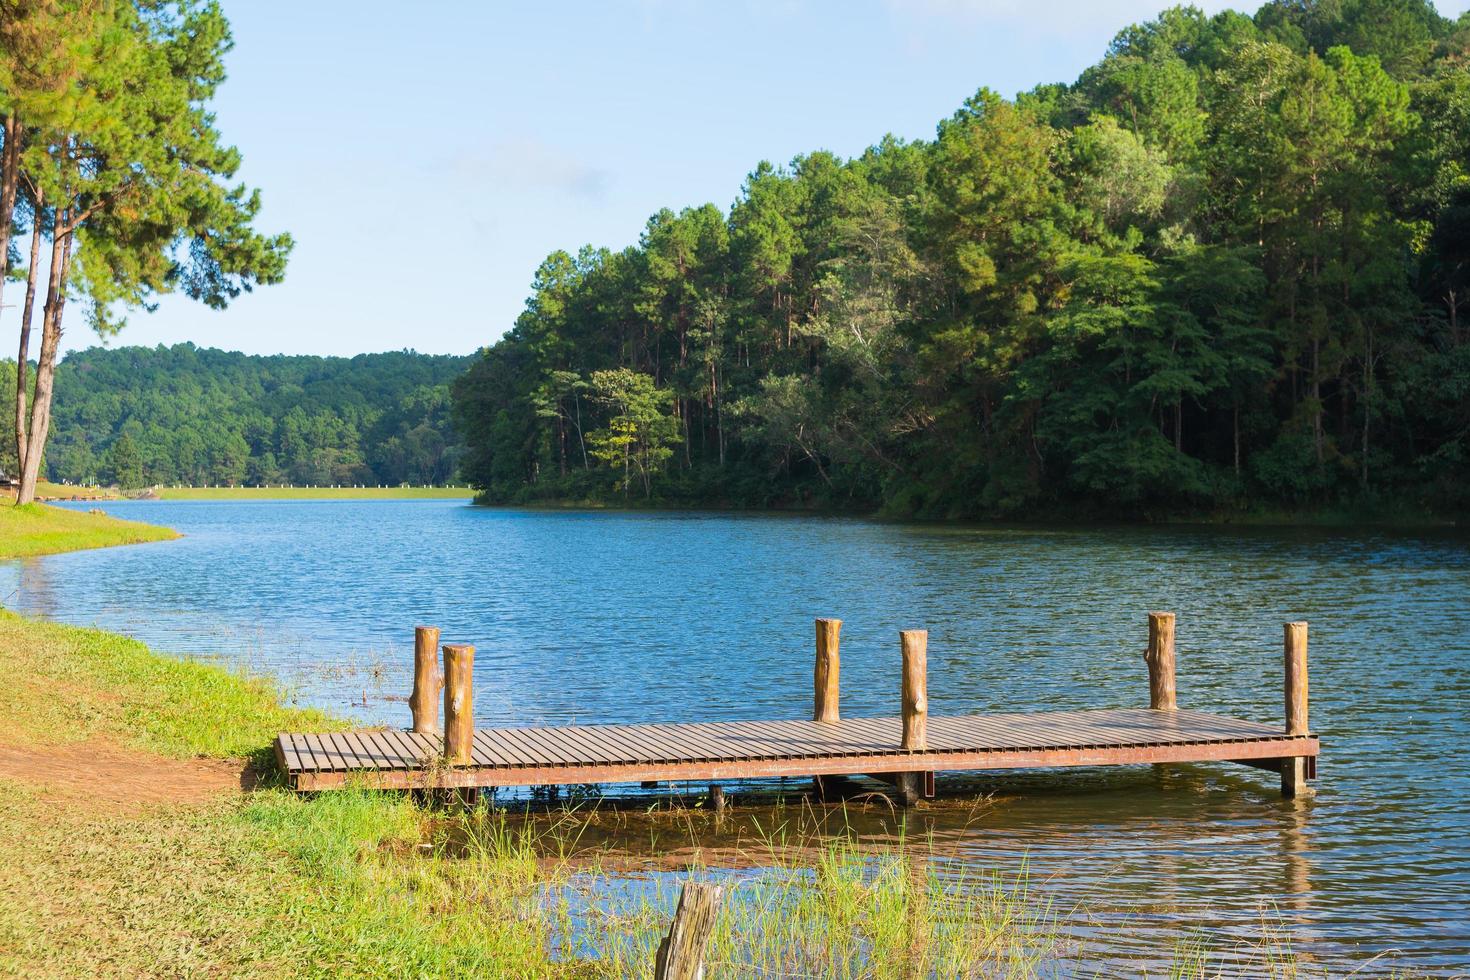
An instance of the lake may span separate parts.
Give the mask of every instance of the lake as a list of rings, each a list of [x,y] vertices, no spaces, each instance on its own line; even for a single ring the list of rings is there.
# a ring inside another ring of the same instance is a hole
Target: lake
[[[1329,968],[1410,969],[1450,976],[1470,966],[1470,627],[1470,539],[1453,533],[1192,527],[1078,528],[919,525],[812,516],[506,510],[416,502],[113,502],[102,507],[114,515],[173,526],[186,534],[177,541],[0,563],[0,597],[8,607],[130,634],[170,653],[219,654],[282,679],[295,699],[364,721],[406,725],[412,649],[415,624],[439,624],[445,641],[475,644],[476,723],[505,725],[804,717],[810,711],[813,617],[841,617],[843,715],[898,713],[899,628],[928,628],[930,713],[1147,706],[1146,611],[1177,611],[1179,705],[1282,722],[1282,622],[1311,621],[1311,722],[1324,739],[1317,798],[1282,801],[1274,776],[1226,764],[1007,774],[981,781],[990,805],[939,806],[925,820],[963,860],[1011,874],[1022,869],[1106,963],[1157,959],[1202,933],[1217,947],[1279,929],[1298,953]]]

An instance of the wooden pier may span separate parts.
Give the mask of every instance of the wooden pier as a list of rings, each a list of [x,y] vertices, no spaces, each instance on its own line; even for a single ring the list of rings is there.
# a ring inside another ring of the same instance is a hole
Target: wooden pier
[[[838,620],[818,620],[813,719],[474,729],[471,716],[473,646],[446,644],[442,676],[432,655],[439,631],[422,626],[417,637],[412,729],[280,735],[275,746],[277,760],[295,790],[325,790],[350,784],[386,789],[575,785],[664,781],[721,781],[781,777],[869,775],[895,784],[905,802],[933,794],[934,773],[1148,763],[1233,762],[1281,772],[1283,794],[1308,793],[1307,780],[1314,778],[1320,740],[1306,727],[1306,623],[1286,624],[1285,728],[1175,706],[1173,614],[1150,613],[1149,669],[1151,707],[930,717],[927,710],[926,635],[922,630],[901,633],[900,716],[844,720],[838,713]],[[445,734],[437,724],[437,695],[444,678]]]

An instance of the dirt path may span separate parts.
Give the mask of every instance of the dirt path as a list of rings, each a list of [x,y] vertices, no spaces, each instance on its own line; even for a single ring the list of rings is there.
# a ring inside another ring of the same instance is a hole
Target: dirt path
[[[241,791],[247,784],[248,771],[241,761],[201,759],[175,759],[124,748],[106,740],[95,739],[63,746],[24,746],[0,742],[0,778],[11,779],[35,787],[44,797],[68,805],[84,805],[99,813],[129,814],[156,804],[195,802],[221,794]]]

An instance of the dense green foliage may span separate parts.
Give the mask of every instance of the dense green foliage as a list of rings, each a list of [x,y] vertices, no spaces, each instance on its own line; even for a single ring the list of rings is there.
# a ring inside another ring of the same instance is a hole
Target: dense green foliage
[[[640,498],[753,505],[814,503],[936,515],[1398,505],[1458,510],[1470,494],[1470,352],[1463,320],[1470,293],[1470,15],[1450,23],[1425,0],[1271,2],[1254,16],[1177,8],[1119,33],[1102,60],[1072,84],[1044,85],[1009,102],[983,88],[922,143],[887,138],[851,161],[820,151],[752,172],[728,214],[711,205],[655,214],[635,247],[552,253],[539,269],[524,314],[455,387],[456,412],[467,444],[464,474],[492,500]]]
[[[264,234],[253,226],[262,205],[259,193],[233,181],[242,157],[219,133],[211,102],[225,76],[224,58],[234,42],[218,2],[187,0],[0,0],[0,267],[0,287],[11,274],[26,285],[20,306],[13,431],[20,476],[17,504],[33,500],[51,424],[55,374],[67,300],[79,300],[91,326],[103,337],[120,328],[124,310],[146,308],[162,293],[179,292],[219,310],[244,291],[281,281],[293,242],[288,233]],[[33,315],[45,281],[33,387],[28,372]],[[24,226],[29,233],[29,256],[23,271],[9,241]],[[44,239],[50,252],[43,275],[41,252]]]
[[[170,347],[93,348],[69,355],[58,367],[54,418],[45,463],[51,480],[78,482],[116,482],[125,489],[156,484],[356,484],[441,483],[453,476],[459,449],[449,421],[449,382],[465,369],[467,357],[421,355],[410,351],[358,355],[350,359],[312,356],[252,356],[183,344]]]

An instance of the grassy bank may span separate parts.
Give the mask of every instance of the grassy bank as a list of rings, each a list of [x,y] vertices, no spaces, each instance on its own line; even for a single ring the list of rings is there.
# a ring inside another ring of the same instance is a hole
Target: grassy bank
[[[537,831],[490,810],[435,813],[396,796],[347,791],[307,800],[267,782],[253,790],[111,815],[68,804],[9,764],[0,770],[0,971],[29,976],[90,974],[441,975],[620,977],[646,975],[681,878],[670,879],[639,894],[607,887],[597,854],[578,853],[572,821]],[[961,972],[1025,976],[1048,954],[1052,941],[1044,906],[983,881],[962,901],[898,849],[879,855],[848,842],[830,845],[812,866],[779,866],[731,898],[713,943],[714,975],[846,975],[849,963],[866,958],[885,976],[925,962],[942,975]],[[61,743],[123,746],[143,768],[190,756],[266,760],[269,741],[278,730],[339,727],[330,717],[283,706],[277,690],[212,664],[161,657],[134,641],[105,632],[54,625],[0,611],[0,667],[20,682],[12,694],[9,757],[24,752],[43,756]]]
[[[474,495],[470,488],[439,487],[209,487],[159,488],[156,492],[158,499],[169,500],[405,500],[428,499],[469,499]]]
[[[178,538],[178,533],[169,528],[118,519],[106,515],[36,504],[19,507],[0,502],[0,560]]]

